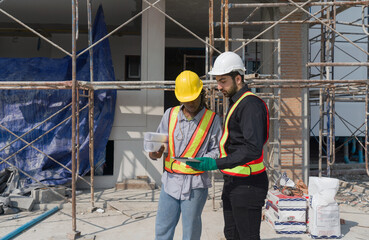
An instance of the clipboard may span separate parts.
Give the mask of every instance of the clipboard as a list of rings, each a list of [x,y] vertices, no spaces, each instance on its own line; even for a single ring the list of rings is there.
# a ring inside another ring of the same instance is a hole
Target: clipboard
[[[191,162],[202,162],[194,158],[190,157],[171,157],[174,159],[181,162],[186,163],[186,161]]]

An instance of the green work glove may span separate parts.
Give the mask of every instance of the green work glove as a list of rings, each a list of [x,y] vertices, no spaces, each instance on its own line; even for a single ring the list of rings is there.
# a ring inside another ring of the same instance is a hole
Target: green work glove
[[[207,171],[219,169],[218,168],[216,164],[216,160],[212,158],[208,157],[197,157],[199,158],[194,158],[196,159],[200,161],[201,162],[192,162],[186,161],[186,164],[198,170],[203,171]]]

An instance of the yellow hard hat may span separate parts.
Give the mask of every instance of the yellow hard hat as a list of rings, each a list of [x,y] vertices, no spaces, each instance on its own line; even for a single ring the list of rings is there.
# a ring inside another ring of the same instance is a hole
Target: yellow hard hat
[[[175,81],[175,94],[177,99],[181,102],[189,102],[194,100],[199,96],[201,92],[203,87],[203,83],[202,82],[197,74],[191,71],[185,70],[187,71],[184,71],[178,75]]]

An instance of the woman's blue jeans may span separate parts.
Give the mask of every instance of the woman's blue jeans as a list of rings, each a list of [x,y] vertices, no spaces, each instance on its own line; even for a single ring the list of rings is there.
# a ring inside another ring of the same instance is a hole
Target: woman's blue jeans
[[[201,216],[203,208],[205,204],[207,198],[208,192],[207,188],[192,189],[191,194],[189,200],[178,200],[174,198],[169,195],[164,191],[164,187],[162,187],[160,195],[159,202],[156,219],[155,234],[155,240],[169,240],[173,239],[176,226],[182,213],[183,240],[200,240],[202,228]]]

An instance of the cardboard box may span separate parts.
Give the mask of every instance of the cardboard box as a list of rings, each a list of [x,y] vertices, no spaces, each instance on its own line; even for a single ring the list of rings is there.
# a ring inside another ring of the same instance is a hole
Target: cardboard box
[[[302,222],[306,223],[307,217],[307,208],[297,207],[296,208],[292,207],[279,207],[275,206],[272,202],[268,200],[266,203],[266,210],[268,210],[278,221],[283,222]]]
[[[278,221],[278,219],[274,216],[270,210],[266,210],[268,211],[265,211],[265,221],[277,232],[275,233],[284,234],[301,234],[306,233],[307,228],[305,222],[284,222]]]
[[[307,197],[289,196],[282,194],[280,191],[276,190],[269,190],[267,195],[267,199],[274,205],[279,208],[307,208]]]

